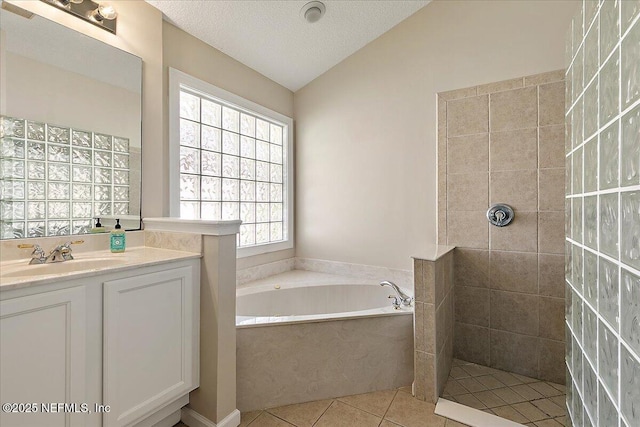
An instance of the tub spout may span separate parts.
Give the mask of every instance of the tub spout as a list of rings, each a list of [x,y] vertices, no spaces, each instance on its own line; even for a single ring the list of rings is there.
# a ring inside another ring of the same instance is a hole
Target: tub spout
[[[399,300],[402,306],[411,306],[412,302],[413,302],[413,298],[405,294],[397,285],[390,281],[384,281],[379,284],[382,286],[388,286],[390,287],[396,292],[398,300]]]

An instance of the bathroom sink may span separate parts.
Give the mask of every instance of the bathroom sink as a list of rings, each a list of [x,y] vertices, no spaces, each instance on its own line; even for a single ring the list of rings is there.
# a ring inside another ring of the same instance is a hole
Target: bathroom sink
[[[119,258],[108,258],[103,258],[76,259],[63,262],[46,264],[26,265],[13,266],[2,272],[1,277],[9,278],[14,277],[20,277],[37,276],[61,274],[67,274],[81,271],[94,270],[112,267],[125,264],[127,259]]]

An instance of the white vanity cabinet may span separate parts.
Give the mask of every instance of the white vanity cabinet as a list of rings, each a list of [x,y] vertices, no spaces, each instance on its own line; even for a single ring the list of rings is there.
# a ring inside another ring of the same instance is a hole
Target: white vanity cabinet
[[[192,258],[121,271],[117,271],[70,280],[63,277],[50,283],[4,290],[0,293],[0,399],[4,403],[37,403],[37,413],[25,413],[23,406],[20,413],[0,412],[1,427],[26,426],[30,427],[83,426],[135,426],[144,427],[156,424],[188,403],[188,393],[199,386],[199,319],[200,259]],[[57,413],[42,413],[43,405],[72,403],[76,406],[54,407]],[[108,405],[108,411],[96,412],[96,405]],[[82,404],[87,404],[87,414]]]
[[[104,414],[105,426],[125,426],[184,395],[198,386],[199,317],[193,314],[199,312],[199,286],[194,286],[194,273],[191,267],[180,267],[143,275],[104,282],[104,370],[103,381],[104,399],[112,409]]]
[[[0,301],[0,396],[3,406],[0,416],[0,426],[85,426],[85,416],[63,411],[56,403],[84,402],[86,398],[86,366],[87,324],[85,320],[86,294],[84,285],[70,288]]]

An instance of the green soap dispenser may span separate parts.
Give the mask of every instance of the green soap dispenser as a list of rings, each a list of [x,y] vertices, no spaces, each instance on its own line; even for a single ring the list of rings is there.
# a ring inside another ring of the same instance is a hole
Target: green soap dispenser
[[[110,240],[110,248],[112,253],[120,253],[125,251],[126,241],[125,231],[122,228],[119,222],[119,219],[116,219],[116,224],[114,230],[111,231]]]

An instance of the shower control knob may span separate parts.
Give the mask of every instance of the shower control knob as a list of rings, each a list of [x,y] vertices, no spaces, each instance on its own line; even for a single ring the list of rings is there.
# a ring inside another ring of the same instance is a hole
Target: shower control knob
[[[487,218],[492,225],[499,227],[503,227],[508,225],[513,220],[514,216],[514,212],[512,208],[508,205],[504,204],[496,204],[491,206],[487,212]]]

